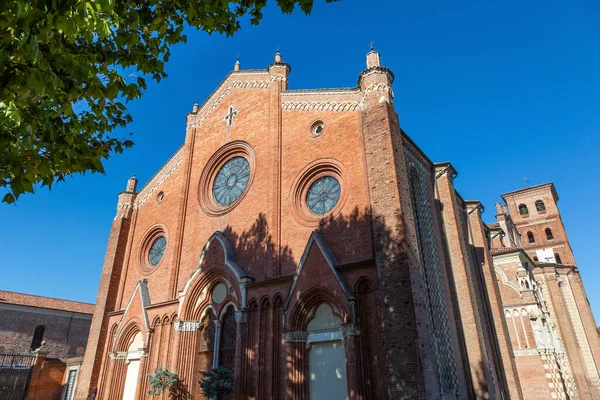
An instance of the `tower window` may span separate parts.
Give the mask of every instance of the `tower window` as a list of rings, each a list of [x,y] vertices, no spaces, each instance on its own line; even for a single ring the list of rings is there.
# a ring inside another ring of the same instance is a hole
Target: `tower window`
[[[553,236],[552,232],[550,228],[546,228],[545,231],[546,235],[548,240],[553,240]]]
[[[554,254],[555,260],[555,262],[558,264],[562,264],[562,262],[559,254],[557,253]]]
[[[518,207],[518,208],[520,215],[528,215],[528,209],[526,205],[524,204],[520,204]]]
[[[45,329],[42,325],[36,327],[34,333],[30,348],[32,351],[37,349],[41,346],[43,339]]]
[[[538,212],[543,211],[545,211],[545,205],[543,201],[541,200],[537,200],[535,203],[536,209]]]
[[[528,233],[527,231],[528,242],[530,243],[534,243],[535,241],[533,233],[530,230]]]

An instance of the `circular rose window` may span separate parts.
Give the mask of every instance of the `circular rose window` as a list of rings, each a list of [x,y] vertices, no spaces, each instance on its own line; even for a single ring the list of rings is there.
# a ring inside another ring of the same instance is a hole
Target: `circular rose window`
[[[250,166],[247,160],[243,157],[237,156],[226,162],[220,169],[216,176],[213,186],[213,195],[216,202],[223,206],[229,206],[241,196],[248,184],[250,176]]]
[[[322,215],[332,210],[339,200],[341,192],[341,187],[337,179],[331,176],[323,176],[315,181],[309,188],[307,194],[307,203],[309,210],[315,214]]]
[[[164,254],[166,247],[166,239],[164,236],[160,236],[155,239],[150,248],[148,255],[148,261],[150,265],[154,267],[158,265]]]

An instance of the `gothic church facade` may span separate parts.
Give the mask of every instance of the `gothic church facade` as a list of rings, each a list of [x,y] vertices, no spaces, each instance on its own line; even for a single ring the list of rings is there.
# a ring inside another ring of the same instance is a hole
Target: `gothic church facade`
[[[592,398],[598,389],[597,363],[600,347],[593,319],[564,233],[561,238],[564,266],[557,259],[531,262],[532,253],[518,241],[526,224],[513,223],[508,212],[499,214],[497,225],[488,226],[482,222],[479,202],[463,200],[453,187],[455,172],[450,163],[433,163],[401,129],[393,103],[393,73],[381,65],[378,52],[372,51],[354,89],[288,90],[290,68],[278,54],[266,70],[240,70],[239,62],[202,105],[195,105],[187,117],[186,142],[140,191],[133,177],[120,195],[109,241],[92,325],[76,398],[125,399],[148,398],[148,376],[161,366],[177,371],[179,382],[170,393],[188,399],[204,399],[199,383],[201,373],[221,365],[234,371],[234,393],[220,398],[249,399],[400,399],[537,398]],[[562,270],[573,288],[567,301],[561,287],[545,292],[531,288],[538,276],[553,282],[552,271]],[[540,310],[539,324],[520,314],[536,308]],[[581,318],[574,322],[563,310],[565,300]],[[543,392],[529,391],[526,370]],[[514,309],[524,330],[515,329]],[[547,367],[553,350],[555,355],[550,373]],[[511,264],[498,259],[511,253]],[[519,286],[526,275],[530,288]],[[578,350],[585,340],[588,351]]]

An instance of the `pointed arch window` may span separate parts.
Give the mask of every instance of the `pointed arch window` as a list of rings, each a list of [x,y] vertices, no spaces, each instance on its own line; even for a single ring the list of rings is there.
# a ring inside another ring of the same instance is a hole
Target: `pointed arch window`
[[[546,234],[548,240],[552,240],[554,239],[553,236],[552,232],[550,228],[546,228],[545,230],[545,234]]]
[[[41,325],[40,325],[35,328],[34,333],[31,344],[30,349],[33,351],[37,349],[41,346],[43,339],[45,331],[45,327]]]
[[[519,214],[522,215],[528,215],[528,209],[526,205],[525,204],[521,204],[518,206]]]
[[[528,242],[531,243],[535,243],[535,241],[534,234],[530,231],[527,232]]]
[[[539,212],[545,211],[546,210],[544,202],[542,200],[538,200],[535,202],[536,210]]]
[[[562,264],[562,262],[559,254],[557,253],[554,254],[555,260],[555,262],[558,264]]]

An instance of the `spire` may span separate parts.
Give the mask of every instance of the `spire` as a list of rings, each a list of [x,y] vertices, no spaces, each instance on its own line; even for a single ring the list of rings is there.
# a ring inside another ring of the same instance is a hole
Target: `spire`
[[[239,71],[240,69],[240,57],[239,53],[238,53],[235,64],[234,65],[234,71]]]
[[[280,46],[278,45],[276,49],[275,58],[275,62],[278,63],[282,62],[282,58],[280,52]]]
[[[197,112],[199,108],[198,100],[198,96],[196,96],[196,99],[194,103],[192,112],[194,113],[198,113]]]
[[[367,54],[366,59],[367,65],[367,69],[377,67],[381,67],[380,54],[371,47],[371,51]]]
[[[136,193],[136,190],[138,181],[134,172],[133,176],[128,179],[126,191],[128,193]]]

